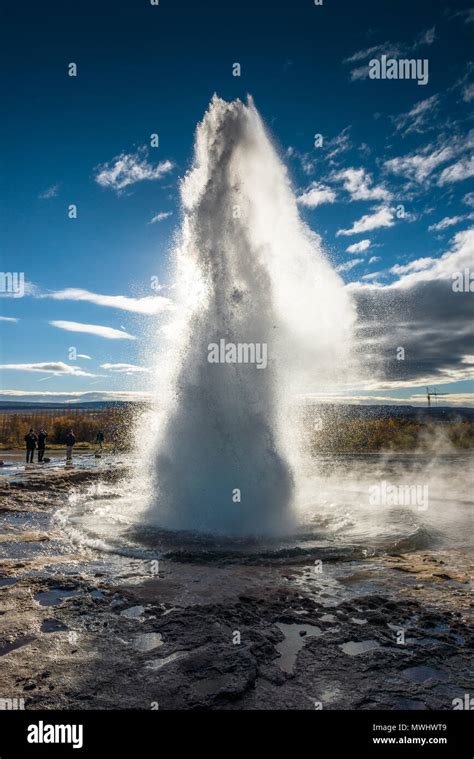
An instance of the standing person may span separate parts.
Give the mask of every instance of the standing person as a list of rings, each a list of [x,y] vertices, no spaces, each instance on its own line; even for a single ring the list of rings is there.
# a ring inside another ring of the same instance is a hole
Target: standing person
[[[33,463],[33,458],[36,447],[37,437],[34,431],[32,427],[24,438],[26,445],[26,463]]]
[[[72,461],[72,455],[73,447],[75,443],[75,437],[72,429],[71,429],[66,437],[66,460],[68,461]]]
[[[38,434],[38,463],[44,463],[43,461],[46,443],[46,439],[49,435],[43,427]]]
[[[98,431],[96,438],[96,443],[98,446],[98,450],[102,451],[104,439],[104,435],[102,431]]]

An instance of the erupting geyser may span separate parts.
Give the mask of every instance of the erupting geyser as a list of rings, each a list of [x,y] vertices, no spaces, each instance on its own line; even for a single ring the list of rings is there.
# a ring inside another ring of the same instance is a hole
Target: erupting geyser
[[[225,102],[215,96],[196,133],[194,164],[181,183],[183,219],[180,239],[175,251],[175,308],[159,335],[160,347],[154,387],[156,404],[148,438],[140,431],[147,503],[143,519],[164,528],[193,530],[231,535],[284,534],[291,530],[298,483],[300,454],[294,406],[298,393],[326,389],[347,374],[354,316],[353,306],[340,280],[321,251],[320,238],[301,221],[287,171],[270,140],[253,103]]]

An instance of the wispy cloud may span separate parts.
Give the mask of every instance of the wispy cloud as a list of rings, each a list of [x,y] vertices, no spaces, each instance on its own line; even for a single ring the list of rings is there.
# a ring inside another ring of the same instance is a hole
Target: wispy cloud
[[[474,83],[469,83],[471,84],[466,85],[463,91],[463,98],[464,102],[471,102],[474,98]]]
[[[414,260],[404,265],[396,264],[390,268],[390,273],[400,275],[415,272],[421,271],[432,267],[436,263],[436,259],[429,257],[425,257],[418,259]]]
[[[402,176],[422,184],[437,167],[450,160],[454,154],[453,148],[449,146],[442,146],[438,148],[429,145],[414,153],[390,159],[384,163],[384,169],[398,176]]]
[[[355,258],[339,265],[336,267],[336,271],[340,273],[352,270],[354,267],[358,265],[364,261],[364,259],[360,258]]]
[[[404,177],[413,182],[422,183],[426,185],[434,171],[442,165],[465,154],[474,147],[474,130],[472,129],[466,134],[457,133],[447,138],[443,136],[439,138],[437,142],[428,144],[409,154],[387,160],[384,164],[385,171]]]
[[[429,226],[428,229],[430,231],[437,231],[435,232],[443,231],[448,228],[452,226],[456,225],[466,220],[471,220],[474,218],[474,214],[467,214],[450,217],[445,217],[440,221]]]
[[[19,320],[18,318],[10,317],[0,316],[0,321],[9,322],[18,322]]]
[[[474,192],[468,192],[463,198],[463,203],[464,203],[469,206],[474,207]]]
[[[367,61],[364,64],[351,69],[350,74],[351,81],[359,81],[368,78],[368,59],[384,54],[389,58],[397,58],[407,55],[412,52],[416,51],[419,47],[432,45],[436,38],[435,28],[434,26],[421,32],[411,45],[403,43],[395,43],[387,41],[381,44],[372,46],[368,48],[359,50],[350,56],[344,59],[342,63],[349,64],[360,63],[360,61]]]
[[[172,301],[162,296],[147,296],[136,298],[120,295],[107,295],[92,292],[78,288],[67,288],[63,290],[48,292],[39,294],[38,297],[60,300],[83,301],[92,303],[101,306],[114,308],[130,312],[151,315],[159,314],[169,309],[172,305]]]
[[[43,192],[38,195],[38,198],[43,200],[44,199],[50,199],[57,196],[59,192],[59,184],[56,184],[51,186]]]
[[[337,166],[340,161],[340,156],[350,150],[353,146],[350,137],[350,131],[351,127],[347,126],[340,131],[335,137],[324,141],[322,146],[318,150],[311,152],[302,152],[290,145],[286,151],[286,156],[298,161],[303,172],[309,176],[313,174],[315,170],[317,162],[317,156],[324,156],[324,162],[332,166]]]
[[[439,106],[439,96],[435,94],[430,97],[416,103],[408,112],[391,117],[397,131],[401,132],[402,136],[412,133],[422,133],[426,131],[427,120],[432,119]]]
[[[413,47],[414,50],[421,46],[427,45],[431,45],[436,39],[436,27],[434,26],[429,28],[420,34],[418,38],[415,41]]]
[[[453,14],[452,18],[460,17],[464,17],[465,24],[469,23],[473,23],[474,21],[474,7],[470,8],[461,10]]]
[[[354,254],[357,253],[362,253],[370,247],[371,241],[368,239],[364,239],[357,243],[355,243],[347,247],[346,252]]]
[[[141,147],[134,153],[123,153],[115,158],[110,162],[96,167],[95,181],[103,187],[110,188],[120,194],[125,188],[138,182],[146,180],[151,181],[159,179],[174,168],[174,164],[168,160],[163,161],[154,166],[148,161],[148,151],[146,147]]]
[[[153,216],[152,219],[147,223],[149,224],[153,224],[161,221],[171,216],[173,212],[160,212]]]
[[[470,156],[472,157],[460,159],[459,161],[444,169],[441,173],[438,180],[438,185],[440,186],[464,180],[473,176],[474,176],[474,156]]]
[[[115,340],[126,339],[135,341],[136,337],[124,331],[100,325],[77,323],[79,322],[57,320],[59,321],[50,321],[49,324],[54,327],[68,331],[90,334],[108,339]]]
[[[44,373],[51,374],[57,376],[65,375],[69,376],[92,377],[96,377],[97,375],[83,371],[80,367],[72,366],[60,361],[60,362],[21,363],[19,364],[6,364],[0,365],[0,369],[5,370],[9,370]]]
[[[297,197],[297,202],[301,205],[306,207],[313,208],[325,203],[334,203],[336,199],[336,193],[329,187],[317,182],[312,182],[308,188]]]
[[[105,363],[101,364],[101,368],[105,369],[112,372],[131,374],[138,373],[147,373],[151,369],[144,367],[128,363]]]
[[[336,163],[339,156],[349,151],[352,147],[352,142],[350,138],[350,131],[351,127],[347,126],[337,135],[326,143],[327,157],[327,161],[332,165]]]
[[[383,206],[374,210],[374,213],[363,215],[359,220],[355,221],[350,229],[341,229],[336,232],[337,236],[342,235],[351,235],[358,234],[380,228],[386,228],[394,226],[394,210],[388,207]]]

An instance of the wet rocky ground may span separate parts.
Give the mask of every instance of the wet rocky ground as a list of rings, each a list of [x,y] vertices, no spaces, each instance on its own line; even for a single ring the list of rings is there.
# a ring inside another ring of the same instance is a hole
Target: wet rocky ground
[[[217,561],[211,563],[173,560],[143,561],[76,548],[45,518],[62,505],[69,489],[94,481],[99,472],[85,468],[78,470],[58,470],[48,475],[37,469],[20,478],[0,482],[0,516],[8,517],[1,539],[0,620],[0,697],[24,699],[25,708],[248,709],[453,709],[452,702],[472,690],[472,562],[463,550],[428,550],[356,561],[311,563],[304,556],[276,564]],[[116,468],[99,474],[112,479],[122,473]]]

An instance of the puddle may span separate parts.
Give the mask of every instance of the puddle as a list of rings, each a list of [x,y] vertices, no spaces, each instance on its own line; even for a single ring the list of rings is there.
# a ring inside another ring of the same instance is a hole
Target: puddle
[[[24,636],[26,637],[16,639],[10,643],[5,644],[4,646],[0,647],[0,656],[6,655],[19,648],[29,644],[33,642],[37,639],[35,636]]]
[[[161,634],[157,633],[147,633],[136,636],[131,642],[131,644],[134,649],[141,652],[147,652],[152,650],[158,647],[163,645],[163,640]]]
[[[380,644],[375,640],[358,641],[350,641],[340,645],[343,652],[351,656],[363,654],[376,649],[380,649]]]
[[[34,600],[43,606],[51,606],[58,605],[68,598],[80,595],[80,591],[57,589],[52,589],[47,591],[41,591],[34,595]]]
[[[62,632],[68,630],[68,627],[58,620],[53,618],[49,618],[44,620],[40,628],[41,632],[46,633]]]
[[[325,614],[319,618],[321,622],[325,622],[334,623],[339,621],[335,615],[331,614]]]
[[[280,654],[280,658],[278,664],[282,670],[288,673],[292,673],[295,665],[297,656],[308,638],[321,635],[322,631],[317,626],[306,624],[301,625],[282,623],[277,623],[277,627],[281,630],[285,637],[284,640],[277,644],[276,649]]]
[[[14,584],[18,581],[17,578],[3,578],[1,579],[0,580],[0,587],[10,586]]]
[[[143,621],[143,617],[142,616],[146,608],[142,606],[135,606],[124,610],[120,614],[125,618],[134,620]]]
[[[363,619],[351,617],[350,620],[353,623],[359,625],[363,625],[367,624],[368,620],[367,619]]]
[[[409,668],[402,671],[401,673],[416,683],[426,683],[431,680],[436,682],[449,680],[448,674],[428,666],[421,665],[415,667]]]
[[[216,677],[199,681],[193,684],[193,688],[198,694],[203,696],[213,694],[218,692],[227,686],[231,680],[229,674],[216,676]]]

